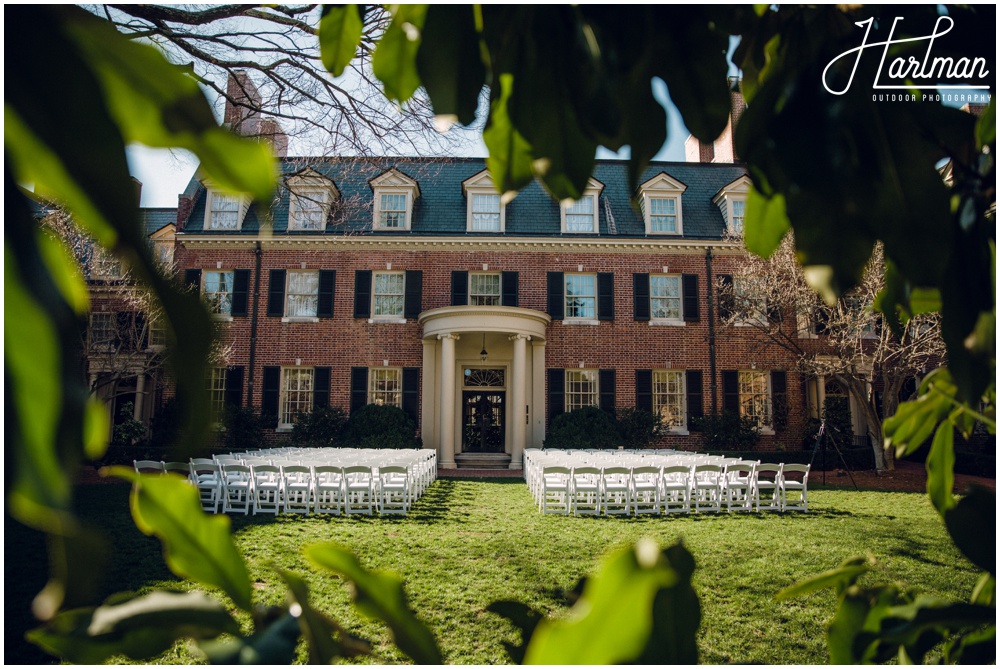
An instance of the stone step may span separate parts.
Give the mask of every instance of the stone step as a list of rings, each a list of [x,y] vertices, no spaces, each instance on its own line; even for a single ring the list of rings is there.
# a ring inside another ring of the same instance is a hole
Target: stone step
[[[503,453],[459,453],[455,455],[456,466],[460,469],[509,469],[511,458],[509,454]]]

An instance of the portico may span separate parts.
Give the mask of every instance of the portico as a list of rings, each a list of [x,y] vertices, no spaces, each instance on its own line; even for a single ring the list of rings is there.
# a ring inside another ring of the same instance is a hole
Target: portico
[[[525,447],[541,447],[545,432],[545,333],[551,318],[543,312],[515,307],[489,306],[452,306],[428,310],[419,315],[418,322],[423,326],[422,403],[422,437],[425,448],[437,448],[439,467],[446,469],[456,467],[456,452],[498,452],[510,454],[510,469],[521,469]]]

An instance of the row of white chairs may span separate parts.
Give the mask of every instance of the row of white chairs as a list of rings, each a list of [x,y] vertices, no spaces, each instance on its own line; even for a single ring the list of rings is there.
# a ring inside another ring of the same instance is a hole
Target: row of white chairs
[[[525,478],[541,512],[568,515],[628,515],[713,512],[763,510],[789,511],[794,510],[808,511],[808,465],[792,464],[770,464],[709,456],[692,458],[685,455],[672,455],[666,463],[644,463],[633,466],[622,464],[600,464],[586,454],[553,454],[537,451],[525,457]]]

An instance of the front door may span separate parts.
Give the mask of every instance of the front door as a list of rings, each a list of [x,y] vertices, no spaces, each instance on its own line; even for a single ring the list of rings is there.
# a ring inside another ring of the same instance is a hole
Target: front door
[[[498,453],[504,452],[505,442],[504,420],[505,412],[505,390],[475,390],[473,391],[463,391],[463,451],[468,452]]]

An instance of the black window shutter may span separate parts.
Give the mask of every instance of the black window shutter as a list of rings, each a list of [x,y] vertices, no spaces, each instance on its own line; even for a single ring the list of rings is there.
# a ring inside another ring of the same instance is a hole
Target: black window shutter
[[[351,374],[350,401],[350,413],[354,413],[368,404],[368,367],[351,367]]]
[[[565,371],[559,367],[559,369],[547,369],[548,393],[547,403],[548,415],[549,423],[557,416],[565,412]]]
[[[601,369],[599,372],[599,408],[604,411],[610,413],[613,417],[615,413],[616,397],[616,370],[612,369]]]
[[[502,295],[501,302],[502,306],[518,307],[519,282],[519,273],[516,271],[506,271],[501,274]]]
[[[555,320],[562,320],[564,317],[564,309],[565,305],[564,296],[564,274],[561,272],[547,272],[547,311],[551,318]]]
[[[418,410],[419,398],[420,368],[416,367],[411,367],[402,369],[402,408],[415,422],[419,424]]]
[[[371,306],[372,270],[355,270],[355,276],[354,299],[354,318],[369,318],[371,314]]]
[[[738,414],[740,409],[738,372],[731,370],[722,370],[723,410],[733,412]]]
[[[243,402],[243,392],[244,370],[244,366],[231,366],[226,369],[225,376],[224,407],[241,407]]]
[[[718,295],[719,315],[720,319],[727,319],[733,315],[735,304],[733,292],[733,276],[726,274],[719,274],[718,279],[719,291]]]
[[[652,389],[652,370],[636,369],[635,375],[636,408],[650,412],[653,412]]]
[[[329,318],[333,316],[336,273],[336,270],[319,270],[318,287],[317,317],[324,318]]]
[[[787,376],[785,371],[771,371],[771,379],[772,425],[776,428],[783,427],[787,421]]]
[[[463,306],[468,304],[468,271],[452,271],[451,276],[451,306]]]
[[[405,318],[416,318],[421,311],[422,301],[422,270],[407,270],[405,274],[404,315]]]
[[[265,366],[263,369],[263,378],[261,411],[262,415],[268,415],[276,418],[278,414],[279,404],[281,371],[279,366]]]
[[[650,286],[649,275],[646,273],[635,273],[633,276],[633,299],[634,321],[649,321],[651,316],[650,305]]]
[[[614,320],[614,277],[613,273],[597,273],[597,316],[599,320]]]
[[[690,322],[698,321],[700,318],[699,310],[698,287],[698,275],[694,274],[682,274],[682,300],[683,320]]]
[[[184,275],[184,282],[185,286],[194,286],[196,289],[200,289],[201,277],[202,269],[186,269]]]
[[[689,430],[698,430],[697,420],[703,417],[704,413],[703,406],[703,374],[701,370],[688,370],[686,373],[686,397],[687,419],[687,426]]]
[[[267,316],[272,317],[284,317],[285,288],[286,284],[286,269],[272,269],[269,273],[269,282],[268,295]]]
[[[248,315],[249,279],[250,273],[250,269],[238,269],[234,271],[231,315],[242,317]]]
[[[313,395],[313,410],[322,407],[328,407],[330,404],[331,380],[331,367],[324,366],[314,368]]]

